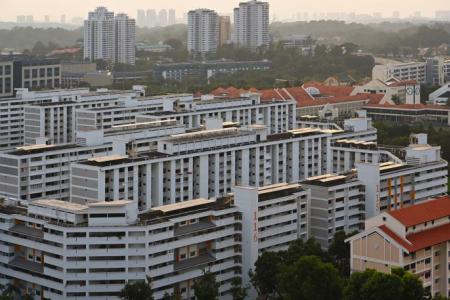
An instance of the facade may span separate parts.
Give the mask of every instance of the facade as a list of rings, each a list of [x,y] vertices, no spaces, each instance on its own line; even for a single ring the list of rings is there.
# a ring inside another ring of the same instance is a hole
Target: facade
[[[410,104],[412,105],[421,103],[420,94],[420,85],[415,80],[405,81],[401,81],[395,78],[392,78],[386,81],[382,81],[378,79],[373,80],[363,85],[356,86],[351,95],[355,95],[359,93],[365,93],[380,94],[384,95],[383,99],[378,104],[388,104],[393,105],[406,104]]]
[[[145,280],[146,276],[151,276],[155,299],[163,299],[164,293],[173,294],[182,299],[190,299],[193,295],[192,283],[207,269],[216,274],[221,299],[230,293],[231,279],[241,275],[242,250],[240,239],[242,225],[239,211],[227,199],[217,200],[196,199],[180,204],[175,204],[156,208],[144,214],[137,215],[136,202],[129,201],[103,202],[87,205],[82,205],[56,200],[38,200],[30,203],[28,208],[5,206],[0,207],[0,231],[1,249],[0,263],[1,283],[15,283],[22,296],[26,294],[45,299],[119,299],[119,292],[128,281]]]
[[[439,88],[433,92],[429,94],[429,96],[428,103],[436,105],[442,105],[447,106],[449,105],[450,93],[450,83],[445,83],[447,84],[444,84]]]
[[[372,74],[372,79],[378,79],[384,81],[386,81],[393,77],[394,77],[402,81],[414,80],[420,84],[426,84],[427,80],[426,62],[412,62],[410,63],[401,63],[381,65],[377,65],[373,67]]]
[[[13,63],[12,61],[8,61],[0,60],[0,97],[12,96],[14,92],[14,82]]]
[[[84,21],[84,58],[90,60],[91,62],[97,60],[103,60],[112,62],[114,58],[114,27],[114,13],[107,10],[106,7],[99,7],[93,12],[89,12],[88,19]]]
[[[367,115],[375,121],[386,121],[407,124],[414,124],[418,123],[431,124],[441,126],[450,126],[450,109],[441,105],[426,105],[420,104],[418,105],[398,105],[394,106],[386,105],[366,105],[362,108],[367,112]]]
[[[74,144],[58,145],[40,145],[24,146],[13,150],[0,153],[0,193],[1,197],[17,199],[29,201],[46,198],[52,198],[64,200],[69,200],[70,178],[70,173],[69,166],[71,162],[88,159],[95,156],[103,156],[112,154],[112,143],[100,145],[82,147]]]
[[[237,46],[255,50],[261,47],[266,47],[270,44],[269,31],[269,3],[254,0],[246,2],[239,3],[239,7],[234,9],[234,39]]]
[[[219,60],[217,61],[191,62],[181,63],[169,63],[156,65],[155,72],[155,76],[167,80],[179,81],[188,80],[196,80],[208,82],[210,78],[220,75],[233,74],[238,72],[253,71],[259,71],[270,70],[272,64],[269,60],[255,61],[241,61]]]
[[[234,189],[233,199],[242,216],[242,244],[243,248],[242,263],[242,268],[243,286],[250,286],[250,279],[247,270],[254,269],[254,265],[259,255],[266,251],[278,251],[287,250],[290,243],[298,239],[308,240],[310,227],[309,226],[310,202],[309,191],[297,184],[292,184],[282,183],[258,188],[237,186]],[[249,290],[249,297],[253,298],[255,295],[255,290]]]
[[[324,249],[328,249],[336,232],[343,231],[350,233],[363,230],[366,212],[365,207],[365,188],[363,184],[355,178],[342,175],[327,174],[309,178],[301,183],[302,187],[310,190],[311,201],[310,210],[310,233],[321,245]]]
[[[126,64],[135,65],[135,51],[136,27],[135,20],[130,18],[125,14],[117,14],[114,20],[114,62],[120,64]]]
[[[188,12],[188,30],[187,47],[190,54],[196,56],[198,55],[203,56],[208,53],[215,53],[219,43],[219,19],[218,15],[215,11],[207,9],[196,9]]]
[[[140,116],[136,116],[136,121],[171,120],[176,120],[179,124],[183,125],[188,129],[199,129],[206,124],[206,120],[212,118],[220,118],[224,124],[237,124],[240,126],[249,126],[254,124],[258,124],[267,126],[269,134],[278,133],[282,133],[295,128],[296,116],[295,102],[291,101],[283,101],[261,102],[260,98],[258,94],[244,94],[241,98],[231,99],[212,98],[210,99],[197,99],[191,102],[185,102],[183,107],[180,105],[174,105],[173,109],[156,112],[144,113]]]
[[[109,12],[105,7],[97,7],[94,12],[89,12],[88,18],[84,23],[84,58],[92,62],[96,60],[102,60],[114,63],[130,64],[134,65],[135,61],[135,20],[130,18],[124,14],[119,14],[115,17],[113,12]]]
[[[399,267],[419,276],[425,288],[432,296],[439,295],[446,297],[450,295],[449,279],[450,275],[448,266],[450,237],[450,200],[447,195],[437,199],[433,199],[423,203],[393,211],[385,212],[366,221],[364,231],[348,239],[351,255],[350,260],[352,273],[369,269],[374,269],[380,272],[388,272],[395,267]]]
[[[79,97],[73,101],[57,101],[46,103],[39,103],[24,106],[24,127],[23,136],[25,144],[46,143],[54,144],[75,143],[75,136],[77,125],[77,111],[84,109],[113,110],[117,107],[121,107],[126,103],[132,104],[138,101],[137,97],[143,93],[139,86],[134,86],[135,91],[115,91],[101,90],[97,92],[93,92]],[[132,123],[125,120],[121,123]]]
[[[231,21],[229,16],[219,16],[219,46],[222,46],[230,43],[231,41]]]
[[[53,89],[58,88],[61,84],[61,65],[59,60],[55,59],[36,59],[22,55],[6,55],[0,57],[0,97],[10,97],[15,94],[15,90],[21,88],[38,89]]]
[[[88,89],[57,90],[47,91],[35,91],[31,92],[27,89],[19,89],[17,92],[15,97],[11,97],[0,99],[0,118],[3,122],[0,128],[0,150],[11,149],[23,145],[24,141],[23,132],[24,134],[24,106],[30,104],[45,103],[49,103],[53,101],[73,101],[82,95],[90,93]]]
[[[422,202],[430,198],[441,196],[447,194],[447,169],[448,163],[440,157],[440,146],[432,146],[427,144],[427,134],[416,134],[411,136],[411,144],[405,148],[403,154],[404,160],[401,164],[394,161],[382,163],[356,163],[357,177],[366,187],[366,213],[367,217],[373,217],[383,211],[392,210]]]
[[[247,128],[232,128],[208,130],[176,135],[158,141],[157,151],[151,151],[143,155],[96,158],[70,165],[72,179],[71,196],[72,202],[85,203],[100,201],[113,201],[120,198],[125,198],[138,202],[141,211],[153,207],[195,198],[204,198],[219,197],[232,191],[233,186],[238,185],[258,187],[283,182],[293,182],[325,173],[328,165],[327,148],[331,134],[317,129],[298,129],[279,134],[267,135],[267,129],[260,125],[254,125]]]

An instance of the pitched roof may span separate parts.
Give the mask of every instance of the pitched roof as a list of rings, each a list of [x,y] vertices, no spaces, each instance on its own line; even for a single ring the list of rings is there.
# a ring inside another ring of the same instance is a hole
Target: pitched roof
[[[380,225],[382,226],[377,227],[381,230],[391,238],[403,247],[409,251],[412,251],[412,245],[399,236],[391,230],[385,225]]]
[[[408,251],[409,253],[413,252],[429,247],[443,243],[450,240],[450,223],[448,223],[443,225],[432,228],[428,230],[421,231],[417,233],[412,233],[406,236],[406,239],[399,236],[387,227],[388,226],[382,225],[378,227],[378,228]]]
[[[418,204],[408,207],[388,212],[390,215],[396,219],[405,226],[408,227],[434,220],[450,216],[450,196],[444,196],[434,200],[428,201],[424,203]]]
[[[406,238],[412,243],[412,251],[416,251],[420,249],[437,245],[450,240],[450,223],[435,227],[428,230],[423,231],[416,233],[409,234]]]

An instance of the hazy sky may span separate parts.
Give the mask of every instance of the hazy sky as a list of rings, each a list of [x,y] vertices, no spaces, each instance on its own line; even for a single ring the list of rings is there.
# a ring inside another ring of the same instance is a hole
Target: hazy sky
[[[111,10],[117,12],[125,12],[134,17],[138,8],[152,8],[157,9],[174,7],[177,11],[177,17],[181,17],[183,12],[195,8],[209,8],[214,9],[221,13],[231,13],[232,9],[240,2],[232,0],[11,0],[0,0],[0,21],[15,21],[17,14],[34,15],[36,21],[44,19],[44,15],[49,15],[52,20],[59,20],[60,14],[66,14],[68,22],[73,17],[85,17],[88,11],[99,5],[107,6]],[[292,17],[296,12],[309,12],[310,16],[316,12],[346,12],[365,13],[382,12],[384,16],[390,16],[393,11],[399,11],[402,17],[410,16],[414,11],[420,11],[423,16],[434,16],[434,10],[450,10],[450,0],[332,0],[270,0],[272,18],[274,14],[280,19]]]

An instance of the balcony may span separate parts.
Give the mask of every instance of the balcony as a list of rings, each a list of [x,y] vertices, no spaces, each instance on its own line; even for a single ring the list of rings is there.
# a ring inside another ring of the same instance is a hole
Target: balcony
[[[44,235],[43,231],[39,229],[35,229],[22,224],[17,224],[10,229],[11,232],[27,236],[39,239],[43,239]]]
[[[174,271],[179,271],[192,268],[197,268],[199,267],[215,261],[215,258],[209,253],[205,253],[205,254],[192,258],[176,262],[175,261],[174,267]]]
[[[207,229],[216,227],[216,225],[208,221],[201,221],[198,223],[181,227],[175,228],[174,232],[175,236],[183,235],[192,233],[198,231],[205,230]]]
[[[16,268],[28,271],[29,272],[42,274],[43,272],[43,268],[42,264],[37,262],[29,261],[22,257],[17,257],[10,262],[9,265],[12,268]]]

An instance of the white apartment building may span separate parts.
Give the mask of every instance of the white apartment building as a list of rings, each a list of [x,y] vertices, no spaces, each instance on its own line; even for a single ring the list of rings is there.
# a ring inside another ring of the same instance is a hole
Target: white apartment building
[[[310,233],[321,245],[324,249],[328,249],[333,240],[335,233],[339,231],[344,231],[347,233],[351,233],[355,231],[360,231],[364,229],[365,211],[365,188],[363,184],[356,179],[349,176],[343,175],[327,174],[309,178],[301,183],[302,187],[309,190],[311,199],[310,212]]]
[[[88,94],[90,89],[76,89],[62,90],[40,91],[35,91],[31,92],[26,89],[18,89],[15,97],[9,97],[0,99],[0,150],[11,149],[23,145],[24,139],[24,106],[29,104],[48,103],[56,101],[74,101],[83,95]]]
[[[116,154],[126,154],[133,155],[148,151],[154,151],[157,147],[157,140],[175,134],[185,133],[185,128],[181,125],[177,125],[175,121],[171,121],[140,123],[116,126],[104,132],[99,130],[91,131],[82,131],[77,134],[77,144],[39,145],[22,146],[10,151],[0,152],[0,196],[10,198],[30,201],[38,199],[52,198],[63,200],[69,200],[70,178],[70,163],[96,157],[101,157]]]
[[[240,3],[238,7],[234,9],[234,40],[236,45],[240,47],[248,48],[252,50],[256,50],[260,47],[265,47],[270,44],[269,29],[269,3],[254,0]]]
[[[107,91],[99,93],[97,92],[89,94],[76,101],[54,102],[29,105],[24,106],[24,144],[34,144],[38,141],[44,141],[51,144],[72,143],[76,142],[76,130],[97,129],[94,122],[93,126],[83,126],[87,122],[84,117],[86,112],[93,112],[87,116],[95,116],[101,113],[108,116],[111,121],[105,128],[109,128],[113,125],[132,123],[135,121],[135,114],[140,112],[162,110],[163,108],[162,99],[156,100],[152,100],[144,98],[137,98],[138,93],[127,91]]]
[[[114,13],[108,11],[106,7],[97,7],[95,11],[88,14],[88,19],[84,21],[84,58],[93,61],[98,60],[98,59],[112,62],[114,58],[115,23],[114,22]]]
[[[309,224],[310,204],[309,191],[296,184],[281,183],[258,188],[252,187],[235,186],[233,195],[234,203],[238,208],[242,216],[242,268],[243,286],[250,285],[250,279],[247,270],[254,269],[254,265],[258,257],[264,251],[278,251],[287,250],[290,242],[300,239],[307,240],[309,237]],[[254,290],[250,290],[249,296],[252,298],[256,295]]]
[[[427,66],[425,62],[412,62],[408,63],[392,63],[384,65],[374,65],[372,72],[372,80],[378,79],[382,81],[387,81],[393,77],[398,79],[402,81],[414,80],[421,84],[425,84],[427,80]]]
[[[328,164],[328,148],[332,134],[316,129],[296,129],[283,133],[267,135],[267,129],[259,124],[244,128],[231,128],[208,130],[175,135],[158,141],[157,151],[153,151],[132,157],[128,156],[113,156],[93,159],[72,164],[71,169],[72,182],[71,191],[71,200],[83,204],[95,201],[111,201],[125,198],[138,202],[140,209],[145,210],[157,206],[189,200],[189,199],[219,197],[231,192],[234,185],[254,186],[258,187],[283,182],[294,182],[327,172]]]
[[[61,145],[40,145],[24,146],[13,150],[0,153],[0,196],[8,198],[30,201],[38,199],[49,198],[68,200],[70,187],[70,163],[91,158],[97,156],[112,155],[112,143],[92,146],[80,146],[71,144]]]
[[[115,63],[135,65],[136,56],[135,51],[136,27],[135,20],[130,18],[125,14],[117,14],[114,20],[114,61]]]
[[[269,130],[269,134],[276,133],[281,133],[295,128],[296,112],[296,105],[295,101],[270,101],[261,102],[259,94],[247,94],[235,99],[209,98],[196,99],[190,102],[186,102],[181,105],[175,105],[173,109],[150,113],[146,113],[136,117],[136,121],[161,120],[167,120],[174,119],[180,124],[185,125],[187,129],[194,129],[199,128],[205,124],[205,120],[209,118],[219,118],[225,123],[237,123],[242,126],[246,126],[254,124],[266,125]]]
[[[204,55],[208,53],[215,53],[217,49],[219,41],[219,19],[218,15],[215,11],[207,9],[199,9],[195,10],[188,11],[188,33],[187,44],[188,50],[191,55]]]
[[[135,64],[135,40],[136,36],[135,27],[135,20],[130,18],[125,14],[119,14],[114,17],[114,12],[109,12],[106,7],[97,7],[95,11],[88,14],[88,19],[84,21],[84,58],[91,61],[100,60],[108,61],[112,63]]]
[[[71,299],[82,300],[119,299],[119,292],[128,281],[145,280],[146,276],[151,276],[155,299],[162,299],[166,292],[182,299],[191,299],[193,295],[193,282],[207,270],[215,273],[221,299],[229,294],[231,279],[242,274],[241,267],[242,248],[240,238],[242,225],[240,211],[227,198],[215,200],[197,199],[177,204],[155,207],[147,213],[138,215],[137,202],[129,201],[100,202],[84,205],[56,200],[35,200],[26,207],[1,205],[0,213],[0,284],[15,283],[22,296],[26,294],[43,299]]]
[[[392,210],[422,202],[428,199],[441,196],[447,194],[447,178],[448,174],[447,169],[448,163],[441,158],[441,150],[440,146],[432,146],[427,144],[427,134],[415,134],[411,136],[411,144],[404,149],[404,161],[400,163],[393,161],[382,163],[375,162],[367,163],[356,163],[357,177],[366,186],[366,216],[370,218],[386,210]]]

